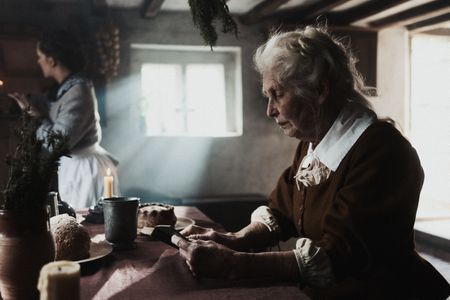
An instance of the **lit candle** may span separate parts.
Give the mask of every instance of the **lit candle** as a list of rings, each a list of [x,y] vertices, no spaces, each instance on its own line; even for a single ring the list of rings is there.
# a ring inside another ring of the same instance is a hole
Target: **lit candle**
[[[55,261],[47,264],[42,267],[38,283],[38,289],[40,292],[40,300],[53,300],[62,299],[71,300],[80,299],[80,266],[78,263],[70,261]]]
[[[107,170],[107,174],[108,175],[104,176],[104,196],[105,198],[109,198],[113,197],[113,183],[114,179],[112,175],[111,176],[111,171],[109,167]]]
[[[3,93],[4,91],[4,83],[1,79],[0,81],[0,93]]]

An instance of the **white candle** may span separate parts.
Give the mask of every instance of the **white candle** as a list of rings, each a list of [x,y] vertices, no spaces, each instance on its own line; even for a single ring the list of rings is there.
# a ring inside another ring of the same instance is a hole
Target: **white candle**
[[[56,300],[60,299],[71,300],[80,299],[80,266],[78,263],[70,261],[55,261],[47,264],[42,267],[38,283],[38,289],[40,292],[40,300]]]
[[[114,179],[112,175],[111,176],[111,171],[109,167],[107,170],[107,174],[108,175],[104,176],[104,196],[105,198],[109,198],[113,197],[113,183]]]

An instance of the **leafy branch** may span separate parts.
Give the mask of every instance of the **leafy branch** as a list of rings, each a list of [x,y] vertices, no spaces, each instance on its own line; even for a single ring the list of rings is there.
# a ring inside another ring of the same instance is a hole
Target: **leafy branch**
[[[215,19],[220,19],[222,22],[222,32],[224,33],[233,32],[236,37],[238,36],[238,29],[236,24],[229,12],[229,10],[225,0],[188,0],[194,24],[200,29],[200,33],[205,42],[212,48],[216,43],[218,36],[214,25],[213,24]]]
[[[42,207],[46,201],[52,179],[56,175],[59,164],[59,160],[61,156],[68,156],[69,152],[68,141],[68,137],[59,132],[49,131],[46,140],[38,139],[35,133],[40,125],[40,120],[23,113],[21,117],[21,123],[19,127],[16,131],[17,141],[17,146],[13,157],[8,156],[6,160],[10,171],[10,177],[5,189],[3,192],[4,196],[4,201],[0,205],[1,209],[7,209],[32,210]]]

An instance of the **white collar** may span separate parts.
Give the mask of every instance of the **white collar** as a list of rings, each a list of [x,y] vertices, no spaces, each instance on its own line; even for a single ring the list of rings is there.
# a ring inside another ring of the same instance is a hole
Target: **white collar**
[[[350,101],[343,108],[327,133],[314,150],[312,150],[312,144],[310,143],[307,155],[313,154],[316,157],[328,168],[333,171],[335,171],[345,156],[361,135],[370,125],[376,121],[376,116],[373,111],[356,102]]]

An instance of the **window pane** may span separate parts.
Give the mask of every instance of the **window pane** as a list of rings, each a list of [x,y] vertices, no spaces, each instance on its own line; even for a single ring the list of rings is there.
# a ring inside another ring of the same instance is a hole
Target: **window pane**
[[[220,64],[189,64],[186,68],[186,79],[187,85],[186,98],[188,107],[193,110],[188,115],[188,129],[189,133],[201,135],[211,135],[218,134],[226,131],[225,85],[224,70],[224,66]]]
[[[175,134],[184,132],[183,116],[175,110],[181,106],[181,97],[182,91],[178,88],[174,87],[181,87],[182,69],[180,65],[160,64],[143,64],[141,70],[141,90],[143,94],[144,109],[146,124],[146,130],[148,135],[157,135],[170,133]]]
[[[139,44],[132,44],[131,61],[130,70],[132,74],[140,74],[140,87],[135,89],[140,95],[139,113],[141,114],[139,127],[144,130],[146,135],[155,136],[196,136],[225,137],[242,135],[242,97],[241,74],[241,52],[239,47],[216,47],[212,53],[208,47],[198,46]]]

